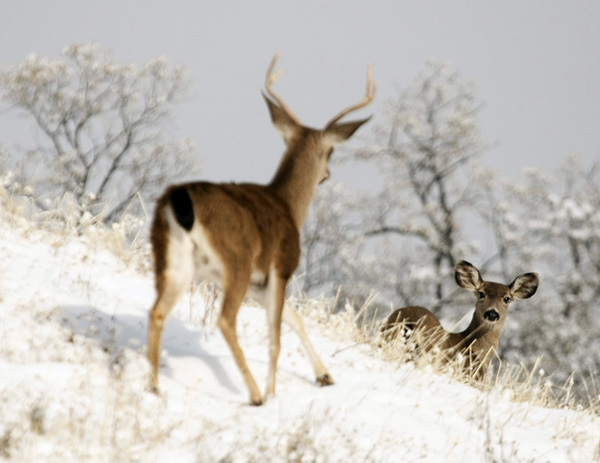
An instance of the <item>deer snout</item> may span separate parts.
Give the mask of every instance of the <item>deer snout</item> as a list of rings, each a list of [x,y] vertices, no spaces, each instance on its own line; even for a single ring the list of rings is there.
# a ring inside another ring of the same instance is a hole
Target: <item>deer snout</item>
[[[489,321],[491,322],[495,322],[499,320],[500,316],[498,312],[492,309],[493,310],[489,310],[484,313],[484,318]]]

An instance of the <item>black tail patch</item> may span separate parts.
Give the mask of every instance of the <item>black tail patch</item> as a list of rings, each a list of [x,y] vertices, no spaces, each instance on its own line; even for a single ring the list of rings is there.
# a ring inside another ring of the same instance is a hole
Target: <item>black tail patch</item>
[[[172,189],[170,195],[170,201],[177,221],[182,227],[188,231],[192,229],[195,219],[195,215],[192,201],[185,187],[177,187]]]

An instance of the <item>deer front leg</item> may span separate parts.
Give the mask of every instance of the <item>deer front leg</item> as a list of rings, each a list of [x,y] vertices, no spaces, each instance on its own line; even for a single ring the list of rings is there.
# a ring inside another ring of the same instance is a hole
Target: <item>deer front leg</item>
[[[280,343],[282,315],[284,308],[285,291],[287,280],[280,277],[273,268],[270,273],[268,292],[267,311],[267,316],[269,336],[269,365],[265,395],[267,396],[275,394],[276,375],[277,364],[280,351]]]
[[[224,289],[223,303],[221,312],[218,323],[222,333],[231,351],[235,361],[243,377],[250,395],[250,404],[258,406],[263,404],[264,400],[250,371],[245,358],[244,354],[238,341],[236,321],[238,312],[248,286],[249,278],[243,279],[231,278],[232,283],[226,285]],[[242,285],[240,281],[246,281]]]
[[[318,356],[306,333],[302,319],[297,313],[286,304],[283,309],[283,320],[298,336],[312,364],[314,371],[317,384],[324,386],[334,384],[333,378]]]

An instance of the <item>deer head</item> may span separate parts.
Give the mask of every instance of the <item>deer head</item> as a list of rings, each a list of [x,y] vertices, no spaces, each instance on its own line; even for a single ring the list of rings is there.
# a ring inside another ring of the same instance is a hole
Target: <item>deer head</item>
[[[525,273],[515,278],[508,286],[503,284],[484,281],[478,269],[468,262],[463,260],[456,265],[455,274],[456,283],[461,287],[474,293],[477,298],[473,320],[479,326],[501,329],[504,323],[509,304],[515,299],[527,299],[534,295],[538,287],[539,278],[537,273]]]
[[[366,89],[364,98],[357,103],[345,109],[329,121],[323,129],[316,129],[304,126],[283,101],[273,90],[272,85],[281,76],[281,71],[273,72],[278,55],[274,55],[268,70],[265,81],[265,90],[263,94],[270,112],[273,124],[282,137],[287,148],[280,165],[271,183],[272,187],[279,190],[282,196],[289,198],[291,203],[297,203],[297,196],[300,191],[307,193],[312,199],[313,186],[324,181],[330,176],[328,164],[335,146],[351,137],[358,128],[370,119],[370,117],[364,119],[342,123],[340,121],[344,116],[369,104],[375,96],[376,88],[371,78],[371,68],[368,68]],[[302,224],[304,218],[304,214],[299,214],[298,226]],[[302,172],[298,173],[301,168]]]

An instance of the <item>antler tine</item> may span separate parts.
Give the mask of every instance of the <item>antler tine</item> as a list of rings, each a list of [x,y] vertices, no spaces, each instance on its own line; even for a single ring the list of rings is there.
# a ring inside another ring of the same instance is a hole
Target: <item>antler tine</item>
[[[274,68],[279,55],[277,52],[272,59],[267,71],[265,79],[265,88],[267,93],[271,98],[277,102],[281,109],[294,121],[299,125],[301,125],[300,121],[278,95],[273,91],[271,87],[274,82],[281,76],[282,70],[280,69],[273,73]]]
[[[354,105],[344,110],[336,116],[328,123],[326,127],[329,128],[335,124],[345,116],[350,113],[363,107],[367,105],[374,99],[376,92],[376,85],[372,81],[371,67],[369,64],[367,72],[367,83],[366,87],[365,96],[361,101]]]

